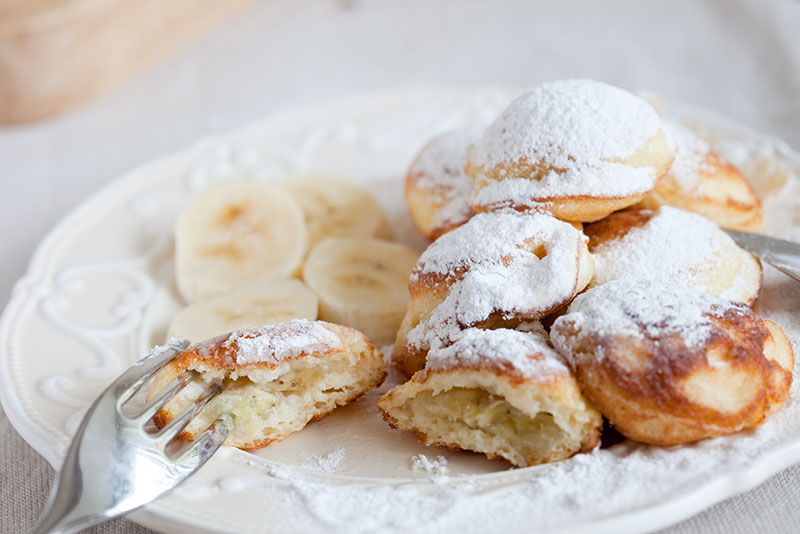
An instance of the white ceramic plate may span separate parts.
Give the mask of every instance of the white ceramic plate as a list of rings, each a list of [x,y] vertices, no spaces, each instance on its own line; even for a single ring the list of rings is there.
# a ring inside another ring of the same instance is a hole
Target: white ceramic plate
[[[142,166],[109,185],[62,221],[39,246],[26,276],[18,282],[0,324],[0,396],[9,419],[28,442],[54,466],[59,466],[70,436],[89,402],[121,371],[154,344],[162,342],[167,321],[180,305],[173,286],[171,232],[176,215],[192,193],[218,180],[250,178],[268,180],[301,171],[346,175],[367,185],[384,205],[399,239],[421,250],[425,242],[409,222],[402,195],[402,176],[415,151],[433,134],[467,123],[488,121],[509,101],[513,91],[491,90],[478,92],[422,91],[381,94],[291,111],[226,136],[203,141],[187,151]],[[515,470],[477,455],[433,450],[420,445],[409,435],[388,429],[373,407],[378,391],[256,454],[224,449],[198,475],[177,491],[131,516],[139,523],[170,532],[397,532],[401,531],[522,532],[643,532],[674,523],[730,496],[753,487],[773,473],[800,460],[800,400],[795,386],[786,408],[758,431],[673,449],[651,448],[627,443],[552,465]],[[710,136],[717,147],[748,174],[766,199],[767,233],[800,241],[800,158],[779,141],[755,133],[703,110],[670,104],[669,111]],[[797,351],[800,338],[800,286],[768,269],[757,310],[785,327]]]

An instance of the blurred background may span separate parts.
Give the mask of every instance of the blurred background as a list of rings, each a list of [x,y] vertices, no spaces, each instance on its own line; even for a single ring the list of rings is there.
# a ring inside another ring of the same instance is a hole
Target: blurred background
[[[202,137],[231,130],[288,107],[360,93],[407,88],[478,88],[490,86],[523,86],[566,77],[591,77],[635,91],[646,88],[667,98],[709,108],[761,132],[779,137],[800,149],[800,1],[786,0],[547,1],[379,0],[0,0],[0,222],[4,239],[0,261],[0,303],[6,303],[15,280],[21,276],[38,242],[71,208],[133,166],[190,145]],[[22,532],[34,523],[49,487],[52,471],[14,432],[0,414],[0,499],[17,526],[0,525],[1,532]],[[730,532],[746,518],[757,518],[765,529],[776,516],[773,532],[788,532],[782,525],[800,523],[800,514],[779,503],[800,499],[796,470],[776,476],[766,485],[675,528],[674,532]],[[147,532],[129,522],[118,521],[96,532]]]

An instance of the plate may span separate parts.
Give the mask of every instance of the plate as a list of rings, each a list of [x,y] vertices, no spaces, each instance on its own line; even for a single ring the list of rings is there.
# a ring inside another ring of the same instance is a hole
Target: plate
[[[460,125],[489,122],[516,93],[512,90],[496,89],[479,91],[405,91],[366,96],[289,111],[228,135],[201,141],[192,148],[135,169],[93,196],[56,226],[37,249],[26,275],[17,283],[0,324],[0,399],[11,422],[25,439],[54,466],[59,466],[70,437],[90,401],[120,372],[163,338],[170,317],[180,306],[172,275],[172,230],[178,212],[193,193],[219,181],[234,179],[271,180],[302,171],[349,176],[369,188],[383,205],[398,239],[422,251],[425,243],[405,212],[402,177],[417,149],[432,135]],[[514,470],[478,455],[426,448],[406,433],[391,430],[378,416],[374,401],[388,385],[276,444],[252,454],[224,448],[187,484],[130,517],[137,522],[168,532],[444,532],[643,532],[672,524],[730,496],[752,488],[772,474],[800,460],[800,396],[796,383],[785,408],[758,430],[676,448],[649,447],[628,442],[554,464]],[[708,136],[714,146],[747,174],[764,200],[767,234],[800,241],[800,157],[779,140],[763,136],[702,109],[668,103],[665,110]],[[800,286],[768,267],[757,311],[783,325],[798,353],[800,338]]]

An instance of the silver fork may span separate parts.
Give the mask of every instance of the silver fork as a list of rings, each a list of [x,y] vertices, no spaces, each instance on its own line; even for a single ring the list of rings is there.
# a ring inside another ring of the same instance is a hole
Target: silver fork
[[[152,353],[135,364],[112,383],[91,405],[70,445],[61,470],[55,481],[45,512],[31,534],[67,534],[124,514],[151,502],[184,481],[209,459],[233,429],[233,418],[225,414],[186,447],[171,453],[167,453],[166,447],[189,423],[196,414],[220,392],[221,386],[217,384],[210,385],[202,395],[167,426],[154,433],[147,432],[145,426],[158,411],[196,377],[192,372],[182,373],[136,415],[125,415],[122,408],[158,370],[189,345],[187,341],[170,344]]]
[[[729,230],[725,230],[738,245],[747,250],[769,264],[778,269],[795,280],[800,281],[800,244],[788,241],[751,233]]]

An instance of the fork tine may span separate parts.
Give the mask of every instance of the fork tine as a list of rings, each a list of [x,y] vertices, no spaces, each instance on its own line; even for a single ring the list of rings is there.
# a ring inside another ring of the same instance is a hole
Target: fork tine
[[[131,418],[135,421],[146,423],[182,390],[199,375],[193,371],[188,371],[180,374],[151,400],[141,413]]]
[[[201,433],[186,449],[181,452],[174,458],[174,462],[184,468],[198,467],[205,463],[223,443],[234,428],[234,418],[227,413],[223,413],[215,422],[213,425]]]
[[[222,386],[220,382],[215,382],[208,387],[203,394],[190,406],[184,410],[166,426],[153,436],[163,444],[168,443],[187,427],[192,419],[210,402],[221,392]]]
[[[169,341],[164,347],[158,348],[137,362],[116,379],[113,385],[115,394],[118,399],[117,405],[120,406],[126,402],[140,389],[142,385],[167,363],[190,345],[189,340]]]

